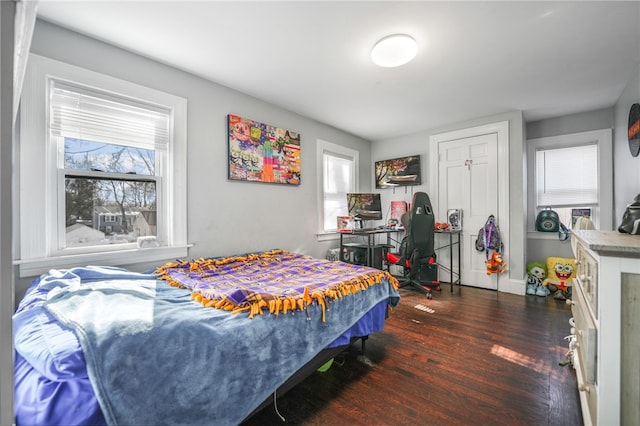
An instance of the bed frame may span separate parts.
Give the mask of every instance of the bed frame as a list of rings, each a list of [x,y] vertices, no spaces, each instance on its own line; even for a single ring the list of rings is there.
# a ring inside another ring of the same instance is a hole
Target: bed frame
[[[345,345],[325,349],[320,352],[310,361],[297,371],[283,384],[275,391],[275,397],[280,397],[299,384],[308,377],[329,361],[344,352],[356,342],[359,340],[361,341],[361,354],[364,355],[366,346],[367,336],[356,337],[352,338],[350,343]],[[242,421],[247,420],[273,403],[274,396],[270,396]]]

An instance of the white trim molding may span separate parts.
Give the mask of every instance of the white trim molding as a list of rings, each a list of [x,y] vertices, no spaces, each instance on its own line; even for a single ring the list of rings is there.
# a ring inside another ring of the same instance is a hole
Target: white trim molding
[[[359,187],[359,151],[333,143],[319,139],[318,138],[316,146],[316,173],[318,177],[317,182],[317,202],[318,222],[317,227],[318,231],[316,235],[318,241],[326,241],[339,239],[339,235],[337,231],[333,232],[327,232],[324,228],[324,171],[323,162],[325,153],[329,153],[335,155],[353,159],[354,163],[353,177],[355,192]]]

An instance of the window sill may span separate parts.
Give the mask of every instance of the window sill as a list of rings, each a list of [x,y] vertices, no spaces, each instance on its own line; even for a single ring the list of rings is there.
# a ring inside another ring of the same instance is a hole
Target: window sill
[[[156,262],[179,258],[187,257],[188,253],[188,249],[192,245],[182,245],[169,247],[133,249],[110,252],[70,255],[36,259],[16,260],[13,263],[19,267],[19,274],[21,278],[37,276],[49,271],[51,269],[65,269],[93,264],[103,266],[122,266],[135,263]]]
[[[317,238],[317,241],[329,241],[338,240],[340,235],[337,231],[336,232],[332,232],[320,233],[316,234]]]
[[[545,232],[533,231],[529,231],[527,234],[527,239],[536,240],[557,240],[559,241],[558,233],[556,232]],[[570,240],[570,236],[567,240],[567,241]]]

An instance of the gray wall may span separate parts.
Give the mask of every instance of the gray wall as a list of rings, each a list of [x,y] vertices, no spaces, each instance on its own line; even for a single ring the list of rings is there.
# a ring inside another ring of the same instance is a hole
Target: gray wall
[[[616,104],[610,108],[528,123],[526,127],[528,139],[581,132],[613,127],[613,162],[612,166],[614,181],[613,196],[614,202],[613,206],[614,230],[618,227],[627,204],[631,203],[636,195],[640,194],[640,157],[632,157],[629,150],[627,132],[629,111],[632,104],[640,102],[640,65],[635,69],[630,71],[630,78]],[[561,243],[553,239],[549,240],[532,237],[528,239],[527,248],[527,262],[540,261],[551,255],[557,255],[573,257],[569,243]]]
[[[360,174],[361,190],[368,191],[374,187],[372,166],[374,161],[416,154],[422,155],[423,184],[412,189],[428,191],[428,142],[431,135],[508,119],[510,126],[510,221],[512,233],[510,271],[512,277],[523,276],[527,262],[546,258],[550,253],[571,256],[570,244],[549,240],[528,239],[526,235],[526,174],[524,164],[524,124],[520,111],[458,123],[370,144],[365,140],[222,86],[47,23],[38,21],[34,35],[32,52],[181,96],[189,100],[188,211],[189,241],[196,245],[190,250],[190,257],[214,256],[279,247],[322,257],[328,248],[337,246],[337,241],[318,242],[315,235],[317,228],[317,191],[315,142],[318,138],[359,150],[360,154]],[[233,182],[227,181],[226,150],[226,116],[230,112],[298,131],[302,134],[302,184],[298,187]],[[617,227],[625,207],[640,190],[640,158],[631,158],[626,141],[626,124],[630,104],[640,101],[640,71],[636,69],[616,106],[610,108],[528,123],[525,128],[528,139],[614,127],[614,215]],[[381,190],[383,206],[393,200],[411,200],[411,189]],[[22,280],[17,287],[17,295],[21,295],[29,280]],[[141,270],[155,265],[131,265],[132,270]]]
[[[555,238],[541,238],[537,235],[526,235],[526,202],[527,180],[524,159],[526,152],[525,139],[531,139],[610,128],[614,129],[614,180],[614,211],[615,227],[618,226],[626,205],[640,192],[640,157],[636,158],[631,157],[626,139],[629,108],[634,102],[640,102],[640,69],[635,71],[616,105],[608,108],[527,123],[524,130],[518,113],[482,118],[387,140],[373,142],[372,153],[373,161],[417,154],[421,155],[423,176],[428,176],[429,154],[428,145],[430,135],[509,119],[510,127],[510,223],[512,235],[510,267],[511,277],[518,277],[520,273],[525,274],[527,262],[543,261],[550,256],[573,257],[570,241],[561,242]],[[387,205],[392,200],[410,201],[412,193],[411,189],[381,190],[383,205]],[[413,191],[430,191],[425,178],[422,185],[414,187]],[[370,180],[374,180],[373,171]],[[523,229],[518,229],[521,222]]]
[[[370,142],[220,85],[42,21],[37,21],[31,48],[34,53],[180,96],[188,99],[188,187],[184,189],[188,195],[188,241],[194,245],[189,252],[189,258],[228,255],[275,248],[281,248],[304,253],[317,257],[324,257],[329,247],[337,247],[338,241],[318,242],[316,235],[318,228],[316,156],[316,139],[322,139],[360,151],[360,174],[361,190],[370,191],[371,149]],[[301,134],[301,186],[294,186],[227,181],[227,138],[226,117],[229,112],[296,131]],[[24,279],[17,286],[20,297],[31,279]],[[133,270],[142,270],[158,265],[126,265]]]
[[[636,195],[640,194],[640,156],[632,158],[628,145],[628,120],[630,108],[634,103],[640,103],[640,64],[631,77],[621,96],[615,106],[615,129],[613,142],[614,148],[614,225],[616,230],[620,223],[627,204],[631,203]]]
[[[13,407],[13,359],[14,355],[13,346],[9,342],[13,342],[12,325],[12,316],[14,305],[14,291],[12,269],[13,256],[11,247],[12,233],[12,182],[11,175],[12,167],[13,89],[14,15],[16,6],[14,2],[0,2],[0,139],[0,281],[0,343],[0,400],[0,425],[14,424]]]
[[[598,130],[602,129],[613,128],[614,124],[614,107],[602,109],[537,121],[526,123],[526,135],[527,139],[534,139],[583,132]]]
[[[525,255],[526,218],[524,208],[526,200],[525,193],[525,183],[523,171],[524,159],[524,126],[522,114],[520,110],[488,117],[484,117],[460,123],[453,123],[449,125],[423,131],[415,134],[373,142],[372,151],[373,161],[389,159],[403,156],[421,154],[423,185],[413,187],[413,191],[421,191],[430,192],[427,180],[429,175],[429,140],[430,136],[451,131],[503,121],[509,121],[509,180],[510,184],[509,193],[510,200],[509,211],[510,230],[509,241],[510,246],[509,271],[509,278],[519,285],[526,272]],[[395,189],[387,189],[381,192],[383,205],[387,205],[392,200],[400,200],[411,201],[411,189]],[[446,221],[446,218],[435,218],[440,221]],[[525,294],[523,283],[521,294]],[[370,179],[374,181],[373,170]]]

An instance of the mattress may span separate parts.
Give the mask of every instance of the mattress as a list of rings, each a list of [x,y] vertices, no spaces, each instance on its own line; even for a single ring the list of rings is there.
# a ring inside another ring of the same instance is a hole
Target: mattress
[[[15,371],[15,415],[18,424],[238,424],[293,375],[326,348],[348,345],[354,337],[365,336],[383,329],[388,306],[399,301],[395,286],[386,282],[328,303],[326,319],[322,320],[323,308],[314,304],[308,307],[308,312],[291,312],[286,315],[262,315],[251,318],[224,310],[208,309],[193,299],[191,289],[172,286],[152,274],[139,274],[119,268],[87,267],[49,272],[33,282],[14,315]]]

